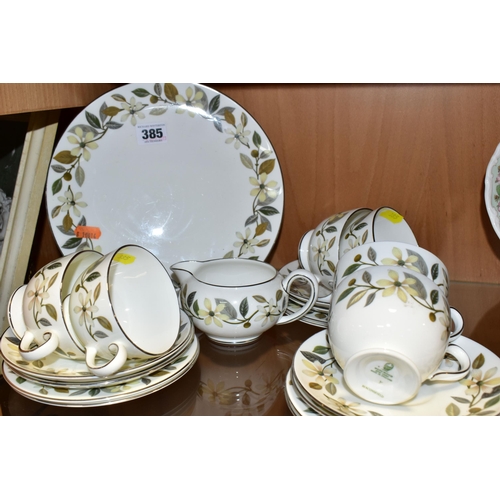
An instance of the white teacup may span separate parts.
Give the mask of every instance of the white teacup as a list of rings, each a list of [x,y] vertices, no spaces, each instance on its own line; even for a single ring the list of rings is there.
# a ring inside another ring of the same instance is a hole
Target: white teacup
[[[333,294],[328,325],[328,338],[335,358],[344,371],[344,379],[352,391],[364,399],[378,404],[400,404],[413,398],[418,392],[422,383],[427,380],[456,381],[465,377],[470,369],[470,359],[462,348],[449,343],[451,332],[450,308],[446,296],[434,282],[419,273],[396,266],[377,266],[369,269],[359,269],[340,282]],[[458,370],[451,371],[441,370],[440,365],[447,354],[456,358],[460,366]]]
[[[62,312],[62,303],[64,299],[70,292],[77,279],[86,268],[103,256],[101,253],[91,250],[84,250],[54,260],[36,272],[27,284],[17,289],[11,296],[8,307],[8,316],[10,325],[14,333],[21,340],[19,348],[20,355],[26,360],[31,361],[42,359],[56,350],[61,355],[75,359],[83,359],[83,350],[80,342],[67,327]]]
[[[402,215],[395,210],[389,207],[381,207],[371,211],[361,218],[357,218],[344,229],[339,246],[339,255],[342,256],[347,252],[358,246],[375,241],[397,241],[411,244],[418,246],[417,241],[410,227]]]
[[[325,219],[314,229],[309,231],[303,235],[299,244],[298,259],[301,267],[315,274],[322,285],[331,290],[333,289],[333,284],[336,267],[339,259],[339,245],[343,228],[355,216],[365,215],[372,210],[363,207],[335,214]]]
[[[424,275],[433,281],[441,288],[447,297],[449,293],[449,276],[447,268],[440,258],[431,252],[421,247],[400,241],[374,241],[356,247],[351,251],[344,254],[338,261],[335,277],[335,286],[342,280],[348,278],[351,274],[360,269],[383,265],[397,266],[417,272]]]
[[[128,358],[151,358],[164,355],[175,342],[179,327],[180,311],[174,286],[166,270],[159,260],[146,249],[136,245],[125,245],[101,258],[82,273],[63,305],[64,313],[73,330],[85,349],[85,361],[90,371],[95,375],[105,377],[119,371]],[[97,357],[108,361],[103,364],[98,364]]]
[[[312,273],[303,269],[295,270],[285,277],[281,276],[273,266],[264,262],[246,259],[236,258],[232,259],[217,259],[206,261],[186,261],[175,264],[170,267],[181,286],[180,300],[183,309],[191,318],[195,326],[206,334],[212,341],[224,344],[246,344],[254,341],[267,330],[277,324],[285,324],[299,319],[309,312],[316,301],[318,294],[318,281]],[[293,281],[300,278],[310,283],[311,293],[305,304],[297,312],[285,316],[288,302],[289,290]]]

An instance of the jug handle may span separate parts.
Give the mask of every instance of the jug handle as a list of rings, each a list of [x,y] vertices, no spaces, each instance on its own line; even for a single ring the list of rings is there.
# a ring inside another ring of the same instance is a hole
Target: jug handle
[[[282,282],[282,286],[285,292],[285,303],[283,309],[285,312],[288,300],[289,290],[294,280],[300,278],[307,280],[311,287],[311,293],[309,299],[303,307],[297,311],[289,315],[284,315],[278,320],[276,324],[286,324],[299,319],[309,312],[317,300],[319,292],[319,284],[317,279],[313,273],[303,269],[299,269],[289,274]]]

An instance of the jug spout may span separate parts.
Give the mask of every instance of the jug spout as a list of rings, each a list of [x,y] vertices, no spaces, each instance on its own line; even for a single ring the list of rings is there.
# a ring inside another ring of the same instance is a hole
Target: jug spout
[[[195,276],[196,271],[202,263],[198,261],[190,260],[192,261],[182,261],[177,263],[170,266],[171,271],[174,273],[181,286],[185,284],[188,280]]]

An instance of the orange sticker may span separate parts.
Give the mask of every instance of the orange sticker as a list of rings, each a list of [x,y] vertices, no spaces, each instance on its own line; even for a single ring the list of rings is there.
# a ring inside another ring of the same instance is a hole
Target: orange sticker
[[[77,226],[74,231],[76,237],[78,238],[99,239],[101,235],[101,231],[98,227],[86,226]]]
[[[382,212],[379,215],[385,218],[391,222],[395,224],[402,222],[405,219],[402,215],[397,212],[393,210],[386,210]]]
[[[113,258],[113,260],[119,262],[123,264],[132,264],[135,260],[135,256],[129,254],[123,253],[117,253]]]

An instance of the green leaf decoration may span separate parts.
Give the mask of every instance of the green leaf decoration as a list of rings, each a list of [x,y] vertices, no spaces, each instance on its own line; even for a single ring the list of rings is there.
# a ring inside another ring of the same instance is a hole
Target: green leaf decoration
[[[57,194],[60,190],[61,191],[63,184],[62,179],[57,179],[52,185],[51,189],[53,195]],[[52,215],[54,218],[54,211],[53,209]],[[60,207],[61,206],[57,207],[60,211]]]
[[[27,380],[22,377],[18,376],[17,378],[16,376],[16,382],[20,384],[24,384],[22,383],[27,382],[25,381]]]
[[[365,307],[369,306],[375,299],[376,297],[376,292],[373,292],[368,296],[366,301],[365,303]]]
[[[113,94],[111,97],[117,101],[120,102],[126,102],[126,101],[125,97],[120,94]]]
[[[262,140],[261,139],[260,135],[256,132],[255,131],[252,137],[252,141],[253,143],[256,147],[258,149],[260,148]]]
[[[363,298],[365,296],[368,291],[368,289],[364,289],[354,294],[350,299],[347,305],[347,308],[351,307],[353,305]]]
[[[86,111],[85,114],[87,120],[90,125],[92,126],[100,129],[101,128],[101,124],[99,118],[93,114],[88,111]]]
[[[69,212],[67,212],[63,219],[63,226],[66,231],[70,230],[72,228],[73,222],[73,221],[70,215],[69,216]]]
[[[241,303],[240,302],[239,311],[243,318],[246,318],[247,315],[249,310],[248,299],[245,297]]]
[[[158,116],[162,115],[167,112],[168,108],[167,106],[155,106],[149,113],[149,114],[154,116]]]
[[[439,264],[435,263],[437,264],[433,264],[431,268],[431,276],[433,280],[436,280],[438,278],[439,274]]]
[[[243,165],[247,168],[253,170],[253,163],[250,157],[249,156],[242,153],[240,153],[240,159]]]
[[[34,361],[33,362],[33,366],[34,366],[39,369],[42,369],[44,367],[44,363],[40,360],[36,360]]]
[[[458,406],[453,403],[450,403],[446,408],[446,414],[449,416],[459,416],[460,414],[460,410]]]
[[[328,346],[324,346],[318,345],[313,348],[313,352],[317,354],[326,354],[328,353],[330,349]]]
[[[367,255],[369,260],[373,261],[371,262],[376,262],[377,254],[375,250],[371,247],[368,250]]]
[[[263,247],[269,244],[270,240],[271,239],[263,239],[255,246],[259,247]],[[256,257],[254,258],[258,259],[258,257]],[[252,259],[253,257],[249,258]]]
[[[325,229],[325,232],[330,234],[336,232],[337,232],[337,227],[335,226],[330,226]]]
[[[365,231],[363,235],[362,234],[361,243],[362,244],[366,243],[366,242],[368,235],[368,231]]]
[[[301,353],[308,361],[313,362],[318,361],[322,364],[326,364],[326,360],[317,354],[313,352],[307,351],[301,351]]]
[[[262,223],[258,225],[255,230],[255,236],[258,236],[262,234],[266,231],[267,227],[267,223]]]
[[[162,88],[161,84],[157,83],[155,83],[154,86],[154,92],[155,92],[157,96],[161,96],[162,92]]]
[[[247,116],[243,111],[241,114],[241,122],[244,128],[248,124],[248,120]]]
[[[59,231],[68,236],[73,236],[74,234],[74,230],[72,229],[66,230],[62,225],[58,225],[57,227]]]
[[[275,159],[269,159],[271,160],[267,160],[262,163],[259,169],[259,175],[265,174],[264,173],[269,175],[273,170],[275,166]]]
[[[47,288],[47,290],[51,288],[57,279],[59,272],[56,272],[50,279]]]
[[[226,314],[230,319],[234,320],[238,318],[237,312],[233,305],[228,301],[225,299],[219,298],[215,298],[215,301],[216,305],[224,304],[224,307],[221,312],[222,314]]]
[[[74,237],[67,240],[62,246],[62,248],[69,249],[73,249],[79,246],[83,239]]]
[[[372,283],[371,282],[372,276],[368,271],[365,271],[362,275],[362,280],[368,284]]]
[[[85,278],[85,282],[90,282],[94,281],[94,280],[99,278],[101,275],[99,272],[95,271],[91,273]]]
[[[39,323],[43,326],[47,327],[52,325],[52,323],[50,323],[50,321],[45,318],[41,318],[39,321]]]
[[[55,164],[51,165],[51,167],[54,171],[58,173],[62,173],[66,172],[66,168],[61,165]]]
[[[108,330],[112,331],[112,327],[111,324],[108,319],[102,316],[98,316],[96,319],[102,327]]]
[[[479,369],[484,365],[485,359],[483,354],[481,352],[474,360],[472,364],[473,369]]]
[[[211,114],[215,114],[220,105],[220,96],[219,94],[212,98],[209,104],[209,113]]]
[[[489,408],[492,406],[496,405],[500,400],[500,396],[498,396],[494,398],[489,400],[484,406],[484,409]]]
[[[109,335],[102,331],[98,330],[93,333],[94,338],[95,337],[100,338],[102,339],[110,337],[109,336]]]
[[[253,297],[257,302],[262,303],[267,303],[267,301],[264,296],[258,295],[253,295]]]
[[[334,273],[336,272],[336,268],[334,263],[332,261],[328,260],[326,260],[327,265],[331,272]],[[330,275],[331,274],[325,273],[326,274]]]
[[[348,288],[342,292],[337,300],[337,303],[343,300],[355,290],[355,287],[352,287]]]
[[[228,110],[227,109],[224,113],[224,117],[227,123],[228,123],[233,126],[236,126],[236,122],[233,113]]]
[[[103,109],[102,113],[107,116],[111,117],[115,116],[123,110],[122,108],[119,108],[115,106],[110,106]]]
[[[142,98],[146,97],[150,95],[150,92],[143,88],[138,88],[133,90],[132,89],[132,93],[138,97]]]
[[[337,390],[336,385],[330,382],[325,385],[325,389],[329,394],[334,395],[336,394]]]
[[[308,384],[311,389],[317,390],[321,390],[323,387],[319,384],[315,382],[311,382]]]
[[[359,263],[355,263],[347,267],[343,274],[343,277],[347,276],[353,273],[363,265]]]
[[[465,404],[469,404],[469,400],[465,398],[453,396],[451,396],[453,399],[460,403]]]
[[[279,303],[283,296],[283,291],[282,289],[278,289],[276,292],[275,296],[276,298],[276,302]]]
[[[327,247],[329,251],[331,249],[334,244],[336,240],[336,236],[334,236],[330,241]]]
[[[199,309],[198,300],[195,300],[193,304],[193,310],[196,316],[199,316]]]
[[[176,100],[176,96],[180,94],[179,93],[178,90],[174,84],[170,83],[165,83],[164,86],[164,92],[167,99],[173,102],[177,101]]]
[[[420,271],[420,273],[426,276],[430,275],[429,274],[429,270],[427,265],[425,261],[420,254],[412,250],[408,249],[407,248],[407,253],[409,256],[413,256],[417,257],[417,261],[411,264],[415,267]]]
[[[415,283],[411,285],[411,288],[417,292],[420,298],[425,300],[427,297],[427,291],[421,280],[419,279],[414,275],[404,272],[403,273],[406,279],[407,278],[415,280]]]
[[[432,290],[430,294],[431,303],[434,305],[438,303],[439,301],[439,292],[436,290]]]
[[[56,262],[51,264],[46,267],[47,270],[52,270],[58,268],[62,266],[61,262]]]
[[[45,304],[46,310],[50,317],[52,317],[56,322],[57,320],[57,311],[55,307],[51,304]]]
[[[65,394],[69,394],[69,390],[68,388],[60,387],[55,387],[53,388],[56,393]]]
[[[101,391],[99,388],[93,388],[89,390],[89,396],[93,397],[98,395]]]
[[[228,252],[222,257],[226,259],[229,258],[233,258],[234,256],[234,251],[232,250]]]
[[[113,130],[121,128],[124,124],[125,123],[121,123],[113,121],[109,121],[108,123],[107,121],[106,127],[109,129],[113,129]],[[150,113],[153,114],[153,112]]]
[[[100,281],[94,290],[93,296],[94,298],[94,303],[97,300],[100,295],[101,288],[101,284]]]
[[[190,293],[187,298],[187,303],[188,307],[191,307],[192,303],[193,305],[194,298],[196,294],[196,291],[194,291]]]
[[[267,216],[269,216],[276,215],[280,213],[276,208],[269,206],[265,206],[267,207],[261,207],[259,210],[259,212]]]
[[[77,157],[71,154],[72,153],[68,150],[64,150],[55,155],[53,159],[58,162],[64,164],[71,164],[75,161],[76,161]]]

